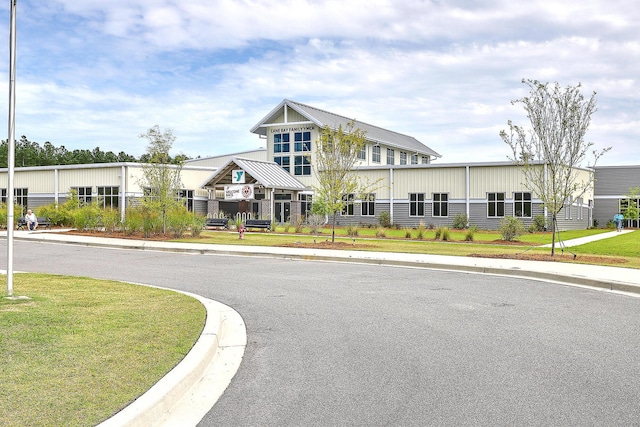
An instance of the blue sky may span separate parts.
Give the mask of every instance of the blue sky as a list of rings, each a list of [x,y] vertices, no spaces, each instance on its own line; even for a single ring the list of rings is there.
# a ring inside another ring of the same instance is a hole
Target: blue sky
[[[264,142],[248,131],[285,97],[412,136],[444,156],[437,162],[506,161],[510,148],[499,139],[499,131],[507,128],[507,120],[528,126],[521,105],[511,106],[511,101],[528,93],[523,78],[570,85],[581,83],[585,97],[595,91],[598,107],[586,138],[598,149],[613,147],[600,161],[601,165],[640,164],[640,39],[637,28],[640,6],[633,0],[530,1],[496,0],[475,1],[367,0],[333,1],[131,0],[123,3],[100,0],[18,0],[17,19],[18,31],[16,132],[42,144],[46,141],[72,149],[100,147],[104,151],[123,151],[137,156],[145,152],[145,141],[138,136],[154,125],[172,129],[176,138],[173,154],[183,153],[192,157],[218,155],[259,148]],[[4,0],[0,12],[0,68],[7,84],[0,84],[0,115],[7,116],[9,13],[10,1]]]

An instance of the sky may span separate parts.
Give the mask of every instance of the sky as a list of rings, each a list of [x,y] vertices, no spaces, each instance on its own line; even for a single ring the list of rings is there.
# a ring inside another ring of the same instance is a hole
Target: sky
[[[634,0],[527,1],[499,0],[269,0],[130,0],[126,2],[97,0],[17,0],[16,137],[73,149],[94,149],[140,155],[146,151],[146,141],[139,136],[155,125],[172,130],[176,138],[171,153],[205,157],[253,150],[266,144],[249,131],[285,98],[412,136],[443,156],[437,162],[448,163],[506,161],[511,149],[498,137],[509,121],[530,127],[521,104],[511,102],[529,94],[523,78],[579,87],[586,99],[595,93],[598,109],[593,115],[586,138],[596,151],[611,147],[597,165],[640,165],[640,5]],[[0,116],[8,118],[10,0],[3,0],[0,11],[0,69],[0,102]]]

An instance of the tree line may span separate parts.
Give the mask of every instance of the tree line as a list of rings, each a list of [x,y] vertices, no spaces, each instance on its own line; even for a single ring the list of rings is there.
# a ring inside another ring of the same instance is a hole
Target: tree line
[[[96,147],[91,150],[87,149],[79,149],[69,150],[63,145],[58,147],[47,141],[41,145],[37,142],[28,140],[27,136],[22,136],[20,139],[15,141],[15,150],[14,158],[16,167],[62,165],[128,162],[136,162],[145,163],[149,162],[149,154],[145,153],[139,157],[134,156],[121,151],[117,155],[112,151],[102,151],[100,147]],[[8,167],[8,144],[7,140],[3,140],[0,145],[0,167],[4,168]],[[181,154],[174,157],[169,158],[169,163],[177,164],[189,159],[187,156]]]

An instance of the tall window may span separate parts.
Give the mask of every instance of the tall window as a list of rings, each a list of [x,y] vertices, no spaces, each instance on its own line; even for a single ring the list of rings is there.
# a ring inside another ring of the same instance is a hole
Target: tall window
[[[274,134],[274,153],[286,153],[290,152],[290,135],[287,133],[283,134]]]
[[[381,161],[381,149],[379,145],[374,145],[372,148],[372,162],[375,163],[380,163]]]
[[[312,195],[310,194],[299,194],[297,199],[301,201],[301,214],[305,216],[309,215],[310,212],[312,207]]]
[[[72,187],[72,190],[76,192],[76,196],[78,200],[79,200],[81,204],[90,204],[92,200],[92,187]]]
[[[400,164],[402,165],[406,165],[407,163],[407,153],[402,151],[400,153]]]
[[[504,217],[505,207],[505,193],[487,193],[487,217]]]
[[[14,199],[15,203],[25,208],[29,207],[28,206],[28,188],[14,188]],[[3,188],[1,191],[1,203],[8,203],[7,196],[7,189]]]
[[[363,145],[360,151],[358,152],[357,157],[360,160],[366,161],[366,145]]]
[[[295,132],[294,135],[294,150],[297,152],[303,152],[303,151],[307,152],[311,151],[311,132]]]
[[[179,199],[183,201],[184,204],[188,211],[193,212],[194,196],[194,191],[192,190],[187,190],[184,189],[180,190],[178,195]]]
[[[104,208],[117,208],[119,205],[119,187],[98,187],[98,196]]]
[[[375,193],[368,193],[363,196],[362,200],[362,204],[361,215],[364,216],[375,216]]]
[[[275,164],[276,163],[289,173],[290,171],[290,157],[288,156],[278,156],[274,157],[274,159]]]
[[[355,197],[354,194],[346,194],[348,195],[343,195],[342,198],[345,203],[345,204],[342,211],[342,215],[345,216],[353,216],[354,214],[354,201]]]
[[[395,153],[393,149],[388,148],[387,151],[387,164],[390,165],[391,165],[395,164]]]
[[[413,165],[417,165],[418,163],[418,155],[416,154],[412,154],[411,157],[411,164]]]
[[[409,193],[409,216],[425,216],[425,193]]]
[[[514,216],[519,217],[525,217],[529,218],[532,216],[532,212],[531,193],[525,192],[514,192]]]
[[[307,176],[311,175],[311,170],[310,159],[308,155],[294,156],[294,175],[303,176]]]
[[[432,217],[448,217],[448,193],[433,193],[433,198]]]

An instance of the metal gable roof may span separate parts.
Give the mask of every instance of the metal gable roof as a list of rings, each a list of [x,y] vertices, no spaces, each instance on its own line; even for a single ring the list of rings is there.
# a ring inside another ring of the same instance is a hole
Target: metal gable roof
[[[231,184],[231,171],[234,169],[242,169],[247,173],[247,183],[257,183],[267,188],[273,188],[298,191],[302,191],[308,188],[274,162],[270,162],[250,159],[233,157],[223,166],[203,182],[201,187],[206,188],[211,188],[219,184]]]
[[[266,124],[274,123],[275,118],[280,115],[281,110],[286,106],[296,111],[318,126],[321,127],[328,126],[333,129],[337,129],[339,126],[346,127],[347,123],[351,122],[353,119],[290,100],[285,99],[257,124],[251,130],[251,132],[264,135],[266,134],[264,126]],[[355,120],[354,123],[355,127],[366,132],[366,138],[371,141],[406,150],[412,153],[419,152],[417,153],[428,154],[434,157],[443,157],[413,137]]]

